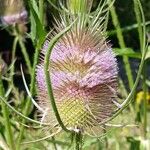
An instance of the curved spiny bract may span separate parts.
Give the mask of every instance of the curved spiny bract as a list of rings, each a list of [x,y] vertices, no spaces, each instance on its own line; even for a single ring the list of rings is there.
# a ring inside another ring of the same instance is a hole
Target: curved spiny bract
[[[114,102],[117,97],[116,92],[118,87],[117,78],[118,74],[118,70],[117,66],[116,59],[112,51],[111,46],[107,43],[106,38],[103,33],[101,26],[98,28],[94,28],[95,26],[90,26],[89,20],[88,16],[78,16],[77,22],[73,25],[72,29],[65,34],[55,45],[51,53],[49,71],[51,78],[52,87],[55,100],[60,116],[65,126],[69,129],[79,129],[82,131],[86,131],[87,133],[89,128],[93,128],[97,126],[106,119],[112,116],[115,111],[117,107]],[[49,35],[43,46],[41,54],[41,61],[37,68],[38,99],[38,104],[45,110],[47,110],[46,116],[42,118],[44,122],[48,123],[52,123],[52,126],[58,123],[55,117],[50,103],[48,97],[47,89],[45,80],[44,67],[44,57],[46,53],[50,39],[56,34],[66,27],[66,20],[62,19],[60,24],[58,21],[55,27],[56,31]],[[70,22],[75,18],[70,15]]]

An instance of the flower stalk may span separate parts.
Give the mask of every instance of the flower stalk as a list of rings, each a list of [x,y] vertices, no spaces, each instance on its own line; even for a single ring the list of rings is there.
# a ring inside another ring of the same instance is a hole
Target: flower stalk
[[[15,37],[14,40],[12,50],[12,54],[11,61],[13,62],[15,60],[16,46],[17,48],[18,38],[19,37]],[[14,80],[13,82],[14,78],[14,71],[15,69],[14,65],[12,65],[10,73],[11,81],[11,85],[14,89],[15,88],[14,85]]]
[[[78,150],[82,150],[82,133],[80,131],[77,133],[75,133],[75,149]]]
[[[29,56],[27,52],[26,48],[23,41],[23,37],[19,35],[18,36],[18,41],[20,46],[25,60],[29,73],[30,74],[32,74],[32,66],[30,61]]]

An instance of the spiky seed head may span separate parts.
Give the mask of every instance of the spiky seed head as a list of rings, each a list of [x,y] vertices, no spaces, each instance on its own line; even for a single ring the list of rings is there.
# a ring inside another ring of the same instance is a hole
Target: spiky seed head
[[[0,15],[2,23],[6,25],[11,25],[17,23],[25,23],[27,20],[27,11],[25,9],[24,5],[23,0],[1,0],[0,5]]]
[[[71,30],[66,33],[56,44],[53,49],[50,59],[49,73],[51,77],[51,81],[53,89],[54,98],[61,118],[64,124],[67,128],[80,129],[85,131],[90,128],[97,126],[106,119],[112,116],[117,107],[114,103],[117,97],[116,93],[118,85],[117,80],[117,66],[116,59],[112,51],[111,46],[107,42],[102,29],[97,23],[101,24],[100,22],[90,25],[95,21],[93,19],[89,25],[87,21],[87,18],[82,16],[81,18],[79,17],[77,21],[73,26]],[[38,87],[38,101],[41,108],[45,111],[42,116],[42,121],[46,123],[50,123],[52,126],[57,124],[48,96],[46,83],[45,79],[44,68],[43,56],[45,56],[48,46],[49,42],[53,35],[59,32],[66,27],[66,20],[61,19],[61,23],[57,23],[56,32],[52,34],[50,34],[44,44],[41,54],[41,61],[37,68],[37,78],[36,76]],[[70,16],[70,23],[72,20]]]

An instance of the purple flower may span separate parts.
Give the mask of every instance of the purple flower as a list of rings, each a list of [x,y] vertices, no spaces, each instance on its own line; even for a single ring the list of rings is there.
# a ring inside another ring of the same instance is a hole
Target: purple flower
[[[49,67],[54,96],[60,116],[64,124],[67,128],[76,129],[80,129],[84,131],[89,128],[97,126],[106,119],[112,116],[117,107],[114,102],[117,97],[116,92],[118,87],[117,78],[118,75],[116,59],[113,53],[110,45],[106,42],[106,38],[103,36],[103,32],[96,29],[93,29],[87,25],[83,28],[81,27],[79,23],[76,23],[69,32],[68,32],[57,42],[52,51],[50,60],[51,62]],[[42,60],[37,69],[38,98],[38,101],[40,107],[47,111],[42,119],[43,122],[52,124],[52,126],[57,124],[48,96],[46,84],[45,79],[44,68],[44,64]],[[48,48],[49,41],[52,37],[52,33],[46,40],[41,53],[44,56]],[[64,22],[62,22],[56,26],[57,32],[59,32],[66,27]]]
[[[16,23],[26,23],[27,19],[27,11],[25,9],[23,2],[23,0],[4,0],[0,2],[0,16],[1,20],[4,25],[12,25]]]

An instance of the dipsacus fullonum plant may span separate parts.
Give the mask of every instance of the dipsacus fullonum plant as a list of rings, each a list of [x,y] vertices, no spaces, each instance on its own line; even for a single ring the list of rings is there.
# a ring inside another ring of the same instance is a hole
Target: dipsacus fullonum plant
[[[11,25],[17,23],[25,23],[27,19],[27,11],[25,9],[24,5],[23,0],[0,0],[0,15],[2,23],[6,25]]]
[[[88,7],[82,11],[82,9],[74,10],[74,8],[68,6],[68,11],[67,15],[60,15],[60,21],[56,20],[55,31],[49,34],[45,42],[41,51],[41,59],[36,71],[37,77],[36,76],[38,87],[38,103],[42,111],[41,116],[41,122],[45,123],[49,123],[51,127],[55,126],[60,127],[56,119],[51,105],[49,100],[46,83],[44,69],[44,57],[48,49],[49,42],[56,34],[60,32],[75,20],[76,20],[69,31],[62,36],[57,42],[52,50],[50,58],[49,72],[51,79],[52,87],[55,100],[60,117],[67,129],[76,130],[82,131],[82,133],[87,133],[93,128],[97,126],[105,120],[112,116],[114,111],[117,109],[117,103],[116,101],[117,97],[116,92],[118,87],[117,78],[118,74],[118,70],[117,66],[116,59],[112,51],[111,45],[107,42],[105,32],[105,28],[109,7],[105,1],[94,13],[90,13],[91,6],[87,5],[83,5]]]

